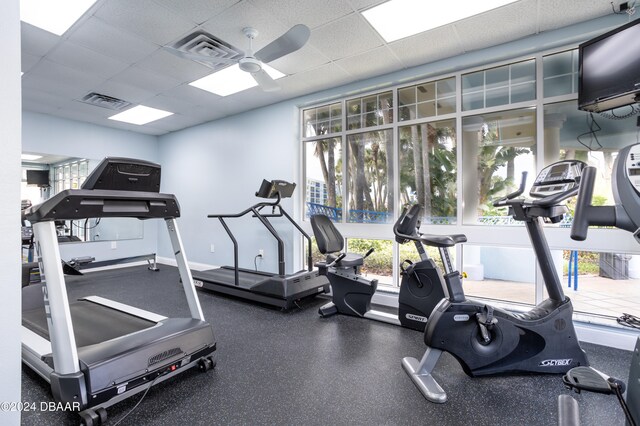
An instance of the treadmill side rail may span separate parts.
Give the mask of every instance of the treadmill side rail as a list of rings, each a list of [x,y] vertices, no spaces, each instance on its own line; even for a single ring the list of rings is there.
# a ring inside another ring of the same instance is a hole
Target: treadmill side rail
[[[58,373],[64,375],[80,372],[76,343],[72,325],[69,305],[55,226],[54,221],[33,223],[36,251],[41,273],[44,277],[45,283],[43,287],[45,306],[55,368]],[[47,256],[42,255],[47,252]]]

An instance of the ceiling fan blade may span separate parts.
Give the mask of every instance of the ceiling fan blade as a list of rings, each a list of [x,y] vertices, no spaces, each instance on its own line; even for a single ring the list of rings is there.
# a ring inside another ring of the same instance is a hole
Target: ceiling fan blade
[[[276,91],[280,89],[280,86],[262,69],[256,72],[251,73],[252,76],[258,84],[263,90],[267,92]]]
[[[182,58],[196,61],[208,63],[213,65],[218,64],[236,64],[238,61],[234,59],[225,58],[198,54],[184,51],[168,47],[164,47],[164,50]]]
[[[267,63],[286,55],[296,51],[305,45],[310,36],[310,30],[306,25],[298,24],[293,27],[280,37],[267,45],[255,53],[255,57],[265,63]]]

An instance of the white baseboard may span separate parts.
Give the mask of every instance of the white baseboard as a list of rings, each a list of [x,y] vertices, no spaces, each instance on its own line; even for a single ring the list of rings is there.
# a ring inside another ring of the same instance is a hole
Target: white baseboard
[[[100,267],[81,269],[82,274],[86,274],[94,272],[124,268],[128,267],[148,265],[147,261],[135,261],[137,262],[123,263],[117,264],[104,266]]]
[[[219,266],[201,263],[194,262],[188,261],[188,265],[190,269],[200,271],[219,268]],[[165,265],[178,267],[175,258],[169,258],[157,256],[156,262]]]

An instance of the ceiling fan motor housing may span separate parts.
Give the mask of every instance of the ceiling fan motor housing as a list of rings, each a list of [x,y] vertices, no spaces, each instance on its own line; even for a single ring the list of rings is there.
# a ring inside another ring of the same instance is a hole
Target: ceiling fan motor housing
[[[239,65],[240,69],[246,72],[253,73],[260,71],[262,68],[261,62],[253,57],[245,57],[239,60]]]

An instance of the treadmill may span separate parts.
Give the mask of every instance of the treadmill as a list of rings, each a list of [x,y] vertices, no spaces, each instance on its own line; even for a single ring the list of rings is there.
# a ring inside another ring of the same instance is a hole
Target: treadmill
[[[22,297],[22,362],[50,383],[53,398],[65,408],[79,412],[81,423],[87,426],[98,425],[106,421],[106,408],[193,367],[198,367],[205,371],[215,366],[213,355],[216,345],[212,328],[204,319],[182,244],[176,220],[180,215],[179,203],[173,194],[160,194],[160,166],[151,162],[122,158],[105,158],[87,178],[81,189],[63,191],[41,204],[24,210],[23,217],[33,224],[36,255],[43,283],[24,287]],[[70,303],[67,294],[55,225],[55,220],[73,220],[100,217],[128,217],[142,219],[165,219],[191,316],[187,318],[170,318],[94,295]]]
[[[297,300],[329,292],[330,287],[328,279],[313,268],[311,238],[291,217],[280,205],[281,199],[291,197],[296,185],[282,180],[263,180],[259,190],[254,194],[258,197],[273,200],[258,203],[237,214],[210,214],[208,218],[217,218],[233,243],[234,249],[234,265],[203,271],[193,271],[194,283],[197,287],[281,308],[283,310],[288,310],[294,306]],[[238,244],[225,219],[242,217],[249,214],[258,219],[277,241],[278,251],[278,273],[271,273],[239,268],[238,263]],[[285,274],[284,243],[268,219],[284,217],[305,237],[308,246],[307,269],[289,274]]]

